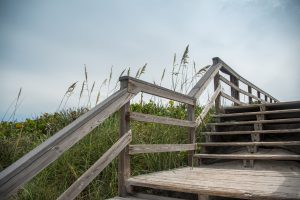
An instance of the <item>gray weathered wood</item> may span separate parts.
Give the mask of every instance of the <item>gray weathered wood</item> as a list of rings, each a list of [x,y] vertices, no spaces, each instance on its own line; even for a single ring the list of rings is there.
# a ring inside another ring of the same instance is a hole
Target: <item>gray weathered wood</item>
[[[226,122],[214,123],[210,123],[207,125],[221,126],[225,126],[238,125],[255,124],[265,124],[282,123],[289,123],[300,122],[300,118],[288,118],[286,119],[276,119],[268,120],[252,121],[246,121],[230,122]]]
[[[112,162],[112,160],[116,158],[123,149],[131,142],[132,138],[132,136],[131,131],[129,131],[124,135],[107,151],[102,155],[100,159],[95,162],[91,167],[72,184],[58,199],[59,200],[71,200],[73,199],[80,194],[89,183],[95,178],[96,178],[101,171]]]
[[[55,160],[64,152],[71,147],[91,131],[122,106],[136,95],[128,92],[124,89],[117,92],[89,111],[61,130],[37,147],[25,155],[0,173],[0,196],[4,198],[8,196],[29,180]]]
[[[236,90],[237,91],[248,96],[249,97],[251,97],[251,102],[252,100],[252,98],[265,103],[267,102],[257,97],[252,94],[245,91],[241,89],[226,79],[225,77],[221,76],[220,75],[220,80],[221,80],[225,83],[229,85],[230,87],[234,89],[233,91],[234,95]]]
[[[167,117],[156,116],[148,114],[146,114],[135,112],[131,112],[129,113],[130,119],[143,122],[158,123],[163,124],[180,126],[189,127],[195,127],[197,126],[196,122],[192,121],[176,119]]]
[[[176,198],[170,197],[160,196],[149,194],[140,193],[136,193],[135,195],[134,193],[134,196],[139,198],[143,198],[147,200],[188,200],[186,199]]]
[[[300,160],[300,155],[277,155],[259,154],[196,154],[193,156],[201,158],[206,158],[225,159],[239,159],[246,160],[244,159],[257,160]]]
[[[215,99],[215,107],[216,113],[220,113],[221,109],[221,99],[219,93]],[[217,91],[220,85],[220,76],[219,72],[215,75],[214,80],[214,90]]]
[[[247,112],[233,113],[223,114],[211,115],[214,117],[220,117],[224,118],[229,117],[238,117],[242,116],[259,115],[267,115],[280,114],[297,113],[299,112],[300,114],[300,109],[296,108],[298,109],[292,109],[276,110],[261,111],[253,112]]]
[[[198,143],[198,145],[203,146],[295,146],[300,145],[300,141],[280,141],[278,142],[212,142],[202,143]]]
[[[237,105],[244,105],[246,104],[236,99],[225,93],[221,91],[220,94],[220,95],[229,100],[233,102]]]
[[[184,151],[195,150],[196,148],[196,144],[138,144],[136,145],[130,145],[129,148],[129,154],[131,155],[143,153],[152,153],[165,152],[169,152]]]
[[[261,99],[261,92],[259,91],[257,91],[257,97],[260,99]],[[258,100],[259,105],[261,102],[261,101],[262,100]]]
[[[219,69],[223,72],[227,74],[235,76],[237,79],[241,81],[245,84],[249,86],[250,86],[257,91],[259,91],[264,94],[265,94],[271,98],[276,102],[279,102],[279,100],[278,100],[271,95],[266,92],[258,87],[241,76],[235,71],[230,67],[222,60],[220,58],[216,58],[218,59],[218,63],[219,63],[223,66]]]
[[[235,131],[217,132],[201,132],[201,134],[208,135],[238,135],[251,134],[255,133],[266,134],[279,134],[292,133],[296,133],[294,134],[300,133],[300,128],[296,129],[286,129],[274,130],[270,130],[252,131]]]
[[[230,75],[230,83],[233,83],[231,84],[235,86],[236,87],[231,87],[231,96],[237,100],[240,101],[240,95],[239,90],[235,89],[238,88],[239,88],[239,82],[238,78],[233,75]],[[235,102],[234,105],[240,105],[240,104]]]
[[[128,81],[128,84],[132,84],[133,86],[128,87],[130,93],[131,92],[141,91],[143,92],[161,97],[174,100],[179,102],[186,103],[191,105],[195,105],[194,104],[196,100],[194,97],[180,93],[174,91],[157,85],[153,84],[131,77],[127,76],[122,76],[124,77],[120,77],[120,81]]]
[[[221,90],[221,86],[219,85],[217,89],[215,91],[210,100],[206,105],[198,117],[197,116],[196,123],[198,127],[209,111],[213,106],[216,99],[220,94]]]
[[[195,144],[196,138],[196,127],[189,127],[188,134],[188,140],[190,144]],[[195,120],[195,107],[191,105],[188,105],[187,112],[188,116],[188,120],[192,122],[196,121]],[[193,156],[195,152],[194,150],[190,150],[189,152],[188,150],[188,164],[189,166],[193,166]]]
[[[130,164],[129,149],[129,145],[127,145],[121,152],[119,156],[118,169],[118,192],[119,196],[124,197],[128,195],[128,191],[126,190],[130,190],[130,188],[126,188],[125,181],[130,177],[131,173]],[[130,129],[130,120],[128,116],[128,114],[130,110],[130,101],[129,101],[121,107],[119,113],[120,114],[119,135],[120,138],[127,133]],[[127,88],[128,90],[128,81],[123,79],[120,83],[121,88]]]
[[[267,170],[249,170],[245,169],[241,170],[233,169],[211,168],[207,167],[195,167],[193,168],[189,167],[141,175],[134,177],[132,177],[127,181],[128,185],[145,187],[163,190],[177,191],[182,192],[198,194],[202,194],[225,197],[243,199],[265,200],[268,199],[299,199],[300,197],[299,187],[300,183],[300,177],[299,172],[290,172]]]
[[[252,98],[252,97],[248,95],[248,101],[250,105],[253,101]],[[252,87],[250,86],[248,86],[248,93],[251,94],[252,94]]]
[[[217,63],[218,64],[213,64],[209,69],[203,76],[196,84],[191,90],[188,94],[190,96],[196,98],[196,99],[200,97],[203,92],[206,88],[207,86],[217,73],[218,73],[221,66],[221,64]]]

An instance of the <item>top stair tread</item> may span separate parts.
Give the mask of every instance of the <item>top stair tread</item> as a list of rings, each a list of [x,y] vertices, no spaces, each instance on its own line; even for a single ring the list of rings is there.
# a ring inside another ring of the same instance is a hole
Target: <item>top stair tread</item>
[[[263,130],[245,131],[234,131],[212,132],[201,132],[202,134],[207,135],[235,135],[252,134],[258,133],[261,134],[274,134],[291,133],[300,133],[300,128],[296,128],[298,129],[287,129],[269,130]]]
[[[271,114],[294,113],[300,112],[300,108],[296,108],[298,109],[292,109],[276,110],[263,111],[249,112],[233,113],[223,114],[211,115],[214,117],[238,117],[243,116],[256,115],[260,114],[265,115]]]
[[[271,103],[267,103],[253,104],[249,104],[238,106],[234,106],[226,107],[224,108],[225,112],[227,110],[237,110],[251,108],[249,109],[254,108],[258,108],[263,105],[263,106],[270,107],[270,108],[273,107],[281,107],[294,105],[292,106],[299,106],[300,108],[300,101],[288,101],[290,102],[285,102]]]
[[[287,123],[300,122],[300,118],[290,118],[286,119],[278,119],[264,120],[246,121],[238,121],[222,122],[212,123],[208,123],[208,125],[224,126],[233,125],[244,125],[259,124],[263,124],[280,123]]]

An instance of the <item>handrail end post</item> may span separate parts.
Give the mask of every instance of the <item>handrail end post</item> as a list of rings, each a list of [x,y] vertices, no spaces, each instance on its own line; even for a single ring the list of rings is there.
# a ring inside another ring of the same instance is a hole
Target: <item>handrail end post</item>
[[[219,57],[213,57],[212,60],[214,65],[217,64],[222,61]]]

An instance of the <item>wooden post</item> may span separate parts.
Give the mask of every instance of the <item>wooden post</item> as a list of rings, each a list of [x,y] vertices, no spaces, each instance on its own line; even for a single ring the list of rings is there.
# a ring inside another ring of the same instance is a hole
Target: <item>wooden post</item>
[[[239,101],[240,99],[240,97],[239,92],[232,87],[231,88],[231,96]],[[235,76],[231,75],[230,76],[230,82],[231,82],[238,87],[239,87],[239,81]],[[239,105],[236,103],[234,103],[234,105]]]
[[[125,182],[130,176],[130,162],[129,151],[129,147],[128,144],[120,154],[119,156],[118,171],[118,192],[119,196],[123,197],[128,195],[126,187]],[[130,107],[130,101],[129,101],[122,107],[121,108],[119,113],[120,117],[120,123],[119,136],[120,138],[128,132],[130,128],[130,120],[128,114]],[[120,82],[121,88],[122,89],[128,87],[128,80],[124,80]]]
[[[188,105],[187,113],[188,115],[188,120],[193,121],[195,121],[195,107],[196,103],[195,101],[194,105]],[[189,130],[189,143],[194,144],[195,144],[196,141],[195,136],[196,128],[194,127],[190,127]],[[193,150],[189,151],[188,152],[188,164],[189,166],[193,166],[193,158],[195,151]]]
[[[248,91],[251,95],[252,93],[252,87],[248,85]],[[249,101],[249,105],[250,104],[253,102],[252,97],[248,96]]]
[[[220,113],[221,109],[221,105],[220,94],[219,94],[216,99],[215,102],[215,109],[217,114]],[[216,91],[218,87],[220,84],[220,80],[219,76],[220,78],[219,72],[215,75],[214,80],[214,90]]]
[[[261,94],[258,90],[257,92],[257,96],[260,100],[261,96]],[[261,101],[258,101],[258,103],[261,103]]]

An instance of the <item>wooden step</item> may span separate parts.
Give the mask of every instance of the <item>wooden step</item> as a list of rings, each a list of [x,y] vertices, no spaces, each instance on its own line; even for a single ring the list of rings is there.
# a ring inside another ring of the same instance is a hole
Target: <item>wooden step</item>
[[[208,123],[208,125],[221,126],[241,125],[258,124],[274,124],[281,123],[279,124],[290,123],[295,123],[299,122],[300,124],[300,118],[290,118],[288,119],[276,119],[268,120],[250,121],[241,121],[235,122],[237,121],[232,122],[228,122],[212,123]]]
[[[291,129],[273,130],[266,130],[248,131],[239,131],[217,132],[201,132],[201,134],[206,135],[237,135],[254,134],[276,134],[293,133],[300,133],[300,128],[296,129]]]
[[[129,196],[127,197],[116,197],[108,199],[106,200],[145,200],[147,199],[143,199]]]
[[[203,146],[238,146],[295,146],[300,145],[300,141],[280,141],[278,142],[214,142],[198,143],[198,145]]]
[[[246,159],[255,160],[300,160],[300,155],[276,155],[258,154],[195,154],[194,157],[199,158],[204,158],[223,159],[230,159],[234,160],[237,159],[248,160]]]
[[[300,199],[299,184],[300,186],[300,173],[297,171],[286,171],[264,170],[243,169],[241,170],[236,169],[220,168],[206,166],[204,167],[188,167],[140,175],[131,177],[125,183],[130,186],[138,186],[148,188],[198,194],[217,196],[233,198],[258,200],[273,199],[281,200],[286,199]]]
[[[148,194],[140,193],[135,193],[134,196],[122,197],[116,197],[108,199],[106,200],[188,200],[186,199],[176,198],[170,197],[160,196]]]
[[[262,105],[263,105],[267,108],[286,107],[291,107],[291,106],[300,108],[300,101],[289,101],[291,102],[286,102],[272,103],[254,104],[249,104],[240,106],[236,106],[226,107],[224,109],[225,113],[227,111],[236,111],[248,109],[258,108]]]
[[[277,110],[265,111],[249,112],[235,113],[223,114],[213,115],[211,116],[219,118],[234,117],[247,116],[254,115],[258,115],[258,114],[262,115],[279,114],[293,113],[297,113],[299,112],[300,114],[300,109],[286,109],[284,110]]]

